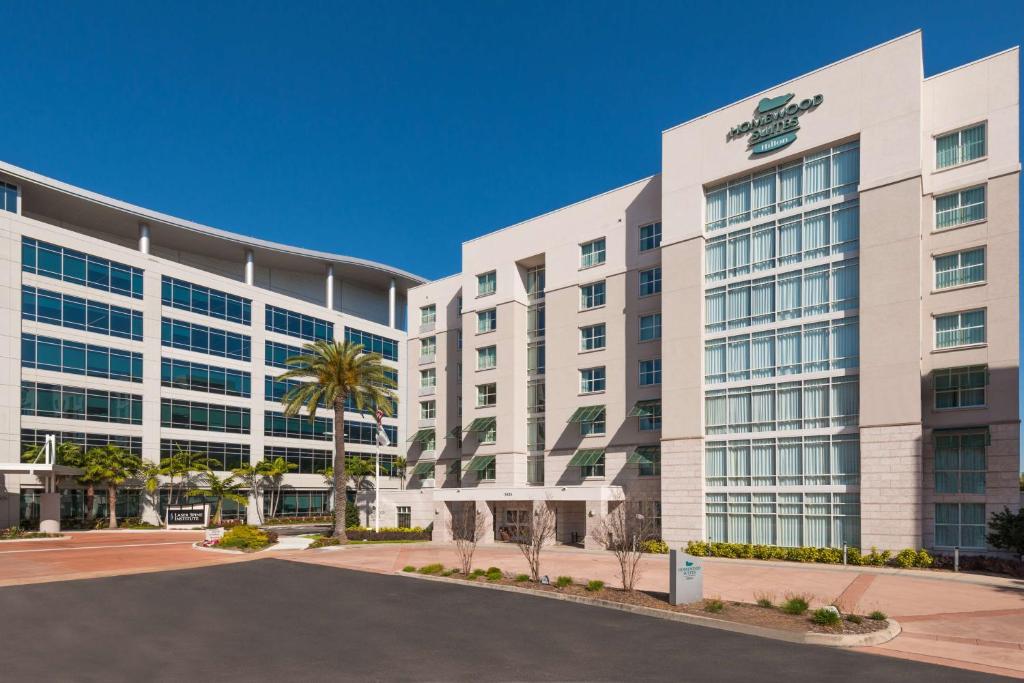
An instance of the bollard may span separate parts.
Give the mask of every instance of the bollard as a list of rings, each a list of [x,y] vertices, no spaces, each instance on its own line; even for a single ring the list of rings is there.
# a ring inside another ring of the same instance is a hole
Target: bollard
[[[959,572],[959,548],[957,545],[954,549],[954,572]]]
[[[844,543],[843,546],[843,566],[847,565],[848,559],[848,547],[846,543]]]

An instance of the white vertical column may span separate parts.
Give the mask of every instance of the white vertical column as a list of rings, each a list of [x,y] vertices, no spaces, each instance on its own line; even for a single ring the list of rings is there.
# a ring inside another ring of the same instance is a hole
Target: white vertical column
[[[334,264],[327,264],[326,269],[325,281],[326,295],[325,300],[327,309],[334,310]]]
[[[254,251],[247,248],[245,256],[245,283],[250,286],[254,285]]]
[[[138,226],[138,249],[143,254],[150,254],[150,226],[146,223],[140,222]]]
[[[389,327],[394,328],[396,327],[396,282],[394,278],[391,278],[389,285]]]

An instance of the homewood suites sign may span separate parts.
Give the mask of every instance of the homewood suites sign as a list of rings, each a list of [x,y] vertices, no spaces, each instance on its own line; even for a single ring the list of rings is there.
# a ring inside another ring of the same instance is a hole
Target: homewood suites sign
[[[748,147],[753,155],[761,154],[777,150],[790,144],[796,140],[796,132],[800,127],[799,120],[802,114],[815,109],[823,102],[823,95],[819,94],[796,102],[792,93],[770,98],[762,98],[756,108],[754,117],[731,128],[727,136],[729,141],[749,134]]]

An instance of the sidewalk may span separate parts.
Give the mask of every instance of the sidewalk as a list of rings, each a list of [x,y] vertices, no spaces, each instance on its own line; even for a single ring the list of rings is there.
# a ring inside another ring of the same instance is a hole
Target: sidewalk
[[[705,562],[705,594],[733,601],[753,602],[757,594],[771,593],[777,601],[792,593],[810,594],[814,605],[836,602],[847,611],[865,614],[878,609],[900,622],[904,633],[884,645],[860,649],[874,654],[902,657],[1024,679],[1024,580],[965,574],[707,558]],[[436,562],[455,567],[458,562],[452,546],[429,544],[353,546],[291,554],[287,559],[389,574],[407,565],[421,566]],[[610,553],[558,547],[543,552],[540,570],[551,577],[567,574],[577,580],[601,579],[610,585],[619,584],[617,563]],[[500,544],[478,547],[473,567],[495,566],[514,573],[529,571],[517,547]],[[665,555],[644,557],[638,586],[641,590],[668,592],[668,559]]]

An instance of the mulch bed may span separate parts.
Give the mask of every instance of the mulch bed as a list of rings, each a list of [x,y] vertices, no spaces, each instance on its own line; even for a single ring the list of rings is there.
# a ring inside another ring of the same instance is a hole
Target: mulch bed
[[[597,591],[589,591],[582,585],[575,583],[563,588],[531,582],[518,582],[508,576],[495,580],[480,576],[475,579],[457,572],[448,577],[454,579],[514,586],[540,592],[551,592],[638,606],[775,629],[797,632],[812,632],[839,635],[869,633],[887,628],[887,622],[872,620],[865,617],[859,625],[844,618],[836,626],[827,626],[814,623],[810,617],[812,609],[803,615],[789,615],[776,608],[760,607],[752,604],[724,601],[724,609],[718,613],[706,611],[703,603],[670,605],[667,593],[640,591],[628,592],[617,588],[605,587]]]

